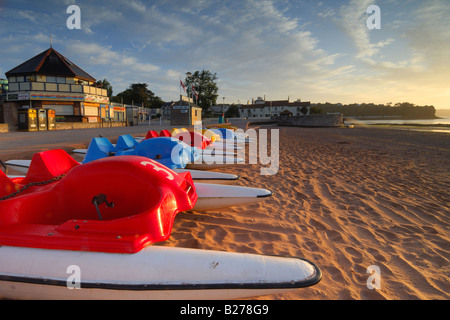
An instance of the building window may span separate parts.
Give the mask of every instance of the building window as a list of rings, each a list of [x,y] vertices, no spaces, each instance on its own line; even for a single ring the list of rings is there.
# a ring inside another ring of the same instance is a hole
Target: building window
[[[71,92],[73,92],[82,93],[83,91],[83,87],[80,85],[71,85]]]
[[[46,91],[57,91],[57,84],[55,83],[46,83]]]
[[[47,76],[47,82],[54,83],[56,83],[56,77],[54,76]]]
[[[29,91],[31,87],[29,82],[23,82],[21,83],[20,84],[20,90],[23,91]]]
[[[68,84],[59,84],[58,87],[59,91],[68,92],[70,92],[70,85]]]
[[[34,82],[32,83],[31,84],[31,90],[42,91],[44,91],[44,83],[42,82]]]
[[[18,91],[19,89],[19,84],[17,83],[9,83],[9,91]]]

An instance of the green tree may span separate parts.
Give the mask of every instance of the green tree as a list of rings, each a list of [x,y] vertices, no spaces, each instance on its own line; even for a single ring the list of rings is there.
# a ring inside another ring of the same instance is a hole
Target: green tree
[[[133,104],[139,106],[143,105],[144,107],[151,108],[158,108],[162,106],[164,102],[150,90],[148,88],[148,84],[144,83],[135,83],[131,84],[129,88],[113,97],[112,102],[122,102],[125,104]]]
[[[234,104],[232,104],[225,113],[225,117],[228,118],[236,118],[240,116],[239,112],[239,108]]]
[[[322,114],[322,110],[319,107],[315,106],[311,106],[310,109],[310,114]]]
[[[201,72],[195,71],[190,77],[185,79],[185,83],[189,83],[193,85],[194,90],[198,97],[197,99],[194,94],[194,100],[198,106],[202,108],[206,113],[210,107],[217,104],[216,102],[218,97],[218,86],[216,82],[217,78],[217,74],[215,72],[214,74],[207,70],[202,70]]]
[[[433,119],[437,117],[435,115],[436,111],[434,106],[418,106],[412,103],[406,102],[399,102],[394,104],[390,102],[386,104],[380,104],[368,103],[356,104],[356,103],[345,105],[340,104],[322,103],[317,104],[317,107],[321,109],[325,113],[341,112],[345,116],[364,116],[368,117],[375,116],[377,117],[382,116],[393,116],[402,117],[408,119]]]
[[[306,115],[308,112],[308,108],[305,106],[303,106],[300,111],[303,115]]]

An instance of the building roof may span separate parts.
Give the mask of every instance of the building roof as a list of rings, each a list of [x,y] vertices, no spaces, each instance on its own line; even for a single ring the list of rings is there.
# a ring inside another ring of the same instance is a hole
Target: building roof
[[[242,105],[241,109],[242,108],[245,109],[252,108],[256,108],[275,107],[298,107],[309,106],[311,105],[310,101],[307,101],[303,102],[299,101],[289,102],[289,100],[277,100],[275,101],[265,101],[247,105]]]
[[[280,112],[280,115],[288,115],[292,116],[294,114],[288,110],[283,110],[285,111]]]
[[[174,105],[175,105],[176,102],[172,101],[168,102],[164,102],[162,106],[161,107],[161,108],[165,108],[170,107]]]
[[[96,79],[91,76],[69,60],[58,52],[52,48],[50,48],[23,63],[9,71],[5,73],[7,77],[18,75],[41,74],[45,75],[64,76],[73,77],[89,81],[96,81]]]
[[[210,109],[215,113],[222,113],[222,111],[224,112],[228,111],[228,110],[230,107],[230,105],[214,105],[216,106],[211,106]]]
[[[189,106],[197,108],[202,108],[196,105],[196,104],[191,102],[190,104],[188,101],[181,100],[183,101],[175,101],[172,105],[171,103],[171,107],[182,106]]]

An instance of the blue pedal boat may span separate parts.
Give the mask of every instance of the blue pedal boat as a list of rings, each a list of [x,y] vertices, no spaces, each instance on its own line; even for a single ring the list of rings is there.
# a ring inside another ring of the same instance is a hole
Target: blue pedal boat
[[[100,137],[96,137],[92,139],[87,150],[83,163],[87,163],[99,159],[111,156],[126,155],[131,155],[147,157],[160,163],[171,169],[182,169],[186,167],[187,163],[195,161],[199,159],[200,155],[197,149],[191,147],[179,140],[174,138],[162,137],[144,140],[138,143],[133,137],[126,135],[119,137],[115,147],[107,138]]]

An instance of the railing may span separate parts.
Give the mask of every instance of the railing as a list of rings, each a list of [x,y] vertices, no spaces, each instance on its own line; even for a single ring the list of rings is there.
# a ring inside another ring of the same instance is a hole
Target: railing
[[[107,90],[100,88],[78,84],[61,83],[39,82],[21,82],[19,83],[9,83],[9,92],[20,91],[46,91],[50,92],[73,93],[82,93],[95,95],[107,97]]]

